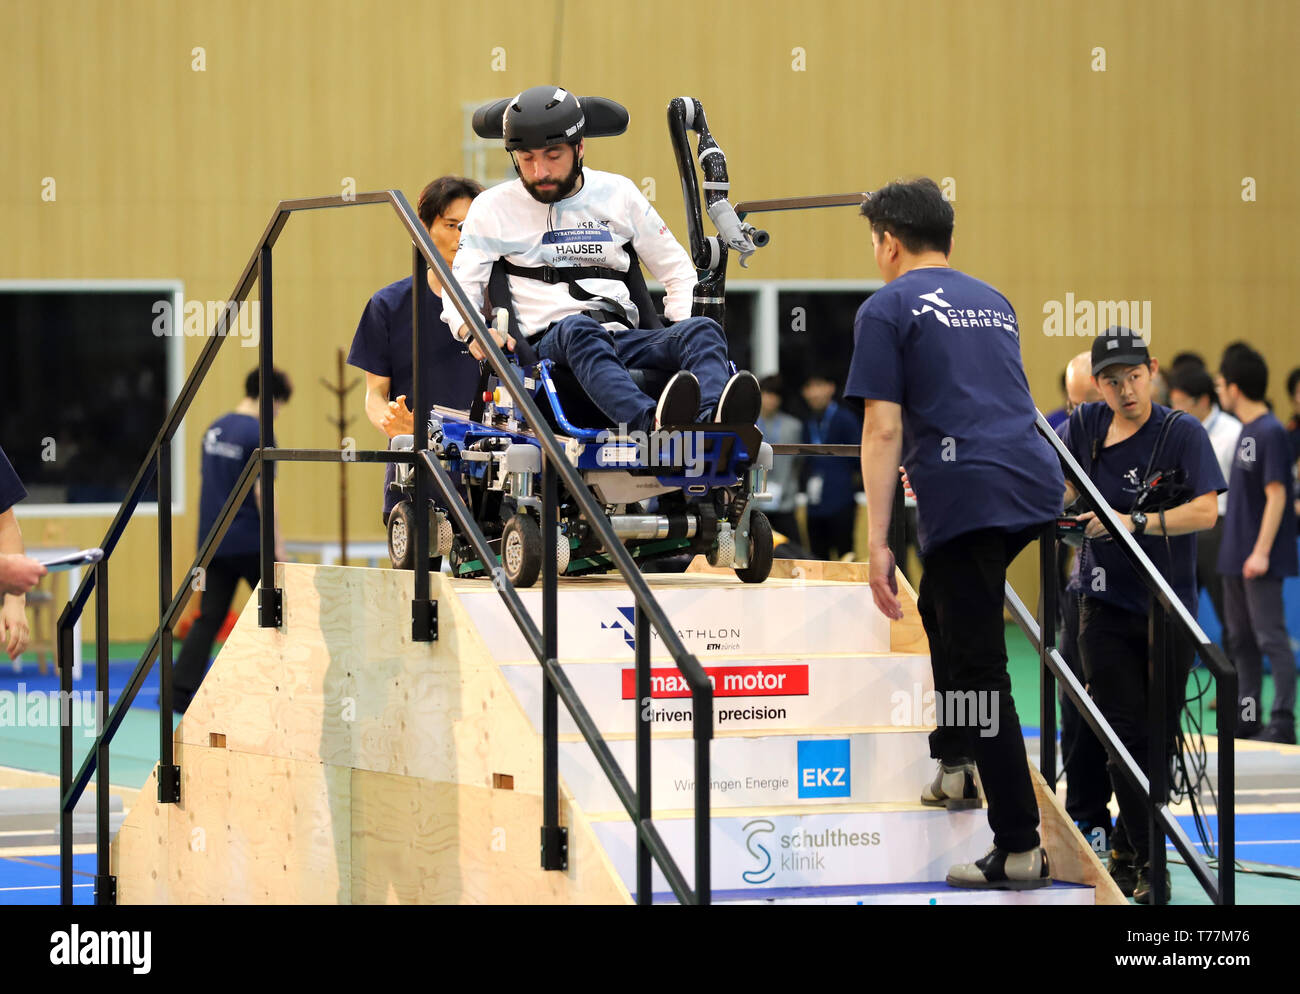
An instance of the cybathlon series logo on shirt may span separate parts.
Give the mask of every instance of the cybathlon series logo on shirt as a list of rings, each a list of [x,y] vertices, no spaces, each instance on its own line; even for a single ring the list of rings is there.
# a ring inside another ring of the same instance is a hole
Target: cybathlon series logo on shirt
[[[913,316],[920,316],[928,312],[934,312],[939,321],[946,326],[951,326],[945,312],[952,306],[940,296],[944,291],[941,287],[930,293],[918,295],[920,299],[927,302],[920,310],[912,309]]]
[[[950,328],[1002,328],[1018,339],[1019,335],[1014,313],[986,308],[967,308],[955,307],[941,297],[945,290],[941,287],[930,293],[919,295],[919,299],[924,302],[921,309],[912,309],[912,315],[920,317],[927,313],[933,313],[939,322]]]
[[[798,797],[803,798],[846,797],[851,796],[850,740],[846,739],[798,741],[797,747]]]

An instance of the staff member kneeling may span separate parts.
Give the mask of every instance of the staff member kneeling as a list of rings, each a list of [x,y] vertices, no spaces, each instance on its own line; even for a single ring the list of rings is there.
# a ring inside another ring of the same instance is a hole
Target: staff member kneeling
[[[1092,374],[1104,400],[1077,407],[1060,434],[1102,496],[1119,517],[1194,617],[1196,612],[1196,532],[1214,527],[1218,514],[1217,494],[1227,488],[1207,433],[1197,420],[1152,402],[1152,379],[1158,367],[1142,339],[1126,329],[1113,326],[1093,341]],[[1075,561],[1081,595],[1078,648],[1091,697],[1143,772],[1148,773],[1147,699],[1149,595],[1143,581],[1092,511],[1078,516],[1087,523],[1086,539]],[[1108,765],[1120,812],[1112,839],[1110,871],[1121,891],[1143,904],[1151,901],[1151,882],[1148,877],[1149,825],[1143,797],[1122,777],[1112,757]],[[1174,670],[1167,675],[1170,726],[1165,732],[1172,748],[1194,649],[1182,634],[1174,634]],[[1157,473],[1166,482],[1153,492],[1146,484]],[[1073,486],[1066,484],[1066,504],[1077,499]]]
[[[1050,883],[1050,869],[1038,835],[1038,809],[1008,675],[1003,608],[1006,567],[1018,552],[1052,522],[1060,509],[1064,474],[1048,443],[1035,430],[1036,411],[1022,366],[1016,317],[1008,300],[991,286],[949,267],[954,211],[931,179],[890,184],[868,197],[861,210],[870,222],[876,261],[887,285],[864,302],[855,319],[855,347],[844,395],[865,399],[861,462],[870,520],[870,583],[876,606],[890,618],[902,617],[887,538],[900,452],[917,499],[918,533],[923,572],[917,604],[930,645],[938,727],[931,737],[931,753],[943,766],[922,795],[922,802],[954,808],[980,806],[973,774],[977,768],[984,785],[994,845],[980,860],[952,867],[946,881],[956,887],[1029,889]]]

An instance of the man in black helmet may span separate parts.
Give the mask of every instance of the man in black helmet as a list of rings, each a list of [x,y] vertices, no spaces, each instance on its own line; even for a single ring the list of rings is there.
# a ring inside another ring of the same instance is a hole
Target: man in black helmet
[[[495,263],[504,260],[519,328],[541,357],[569,367],[597,407],[622,431],[643,431],[700,421],[752,424],[759,414],[762,396],[756,379],[747,371],[730,376],[725,334],[713,319],[689,316],[696,272],[689,257],[630,178],[583,167],[585,116],[578,98],[563,89],[545,85],[524,91],[507,104],[503,120],[505,147],[511,153],[520,181],[489,188],[474,201],[465,219],[453,273],[473,302],[481,301]],[[665,315],[672,324],[663,328],[643,328],[626,280],[635,262],[629,247],[666,288]],[[675,371],[657,402],[644,393],[627,372],[629,367]],[[442,315],[458,339],[468,340],[470,331],[448,298]],[[500,345],[511,348],[514,343],[493,331]],[[470,353],[482,359],[478,346],[471,342]]]

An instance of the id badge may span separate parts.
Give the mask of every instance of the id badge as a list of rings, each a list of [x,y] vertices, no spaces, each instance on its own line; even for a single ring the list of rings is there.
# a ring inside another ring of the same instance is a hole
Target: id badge
[[[807,486],[807,495],[810,504],[819,505],[821,500],[824,482],[822,477],[818,475],[809,478]]]

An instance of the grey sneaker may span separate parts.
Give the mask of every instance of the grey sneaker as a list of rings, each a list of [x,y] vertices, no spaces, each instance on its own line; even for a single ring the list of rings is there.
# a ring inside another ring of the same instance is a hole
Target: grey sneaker
[[[973,863],[959,864],[951,868],[945,880],[949,886],[963,888],[980,889],[1029,890],[1043,887],[1052,883],[1047,854],[1041,847],[1018,853],[1012,853],[995,846],[990,847],[984,857]]]
[[[933,781],[924,788],[920,796],[921,803],[932,806],[943,806],[950,810],[964,810],[981,808],[982,804],[976,781],[976,768],[974,763],[968,760],[961,760],[953,764],[940,763],[940,768]]]

